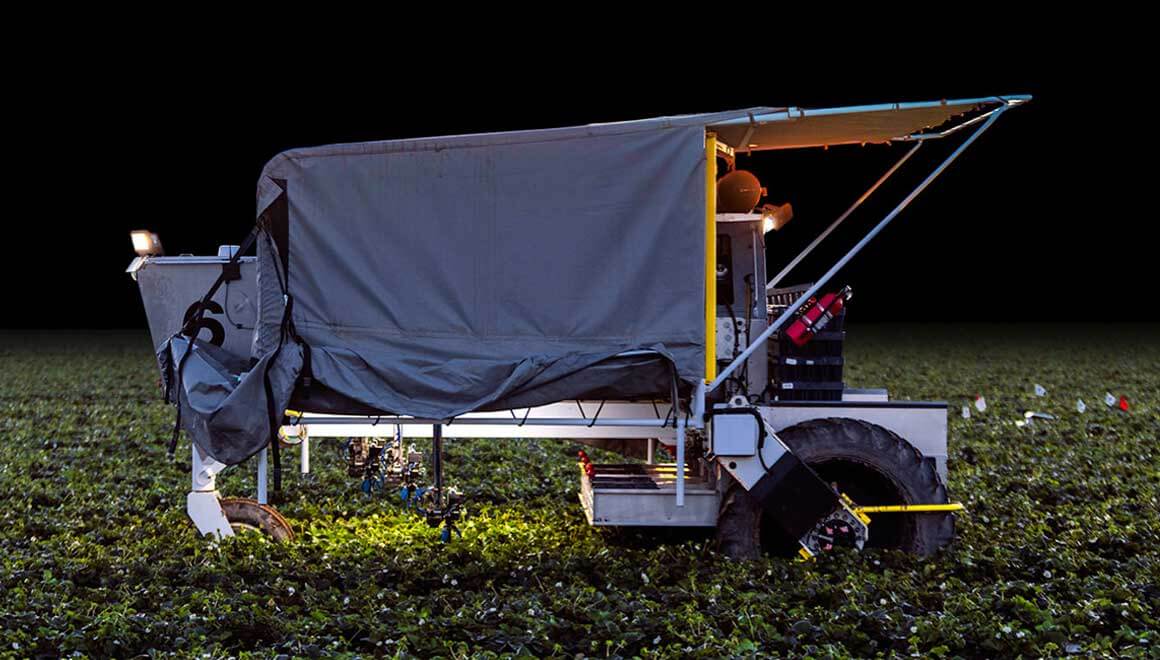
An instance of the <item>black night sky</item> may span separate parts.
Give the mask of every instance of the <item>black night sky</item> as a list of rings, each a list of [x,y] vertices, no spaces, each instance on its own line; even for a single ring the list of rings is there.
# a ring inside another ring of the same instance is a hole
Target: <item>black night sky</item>
[[[63,77],[30,73],[23,77],[25,122],[10,128],[24,167],[8,192],[20,203],[9,207],[5,271],[8,297],[0,328],[145,328],[142,304],[125,268],[133,256],[128,231],[146,227],[159,233],[169,253],[211,254],[218,244],[241,242],[252,224],[255,180],[264,162],[282,149],[326,143],[549,127],[762,105],[811,107],[1023,93],[1034,94],[1034,102],[1006,114],[836,279],[854,287],[850,321],[1139,321],[1160,319],[1150,277],[1157,247],[1148,237],[1156,213],[1140,201],[1154,186],[1154,168],[1145,166],[1153,145],[1132,141],[1137,101],[1125,92],[1140,82],[1141,57],[1102,48],[1096,60],[1062,47],[1029,47],[986,55],[972,51],[953,63],[931,56],[930,49],[901,47],[871,58],[855,52],[821,67],[787,53],[722,53],[716,62],[698,69],[648,53],[615,59],[574,57],[563,65],[526,51],[518,57],[418,66],[349,66],[336,62],[308,69],[259,61],[212,63],[197,56],[162,66],[119,54],[97,64],[80,63]],[[771,235],[771,271],[821,230],[903,153],[902,145],[766,153],[738,161],[761,176],[773,202],[792,202],[797,216],[783,231]],[[961,138],[929,144],[788,281],[815,277],[898,202]]]

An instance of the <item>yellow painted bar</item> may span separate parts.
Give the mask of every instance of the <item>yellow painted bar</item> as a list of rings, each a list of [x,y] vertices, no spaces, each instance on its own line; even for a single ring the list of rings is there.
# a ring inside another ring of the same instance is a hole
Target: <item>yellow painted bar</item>
[[[917,512],[950,512],[964,510],[964,505],[960,503],[950,503],[948,504],[926,504],[904,505],[864,506],[854,508],[854,511],[861,513],[894,513]]]
[[[716,377],[717,365],[716,350],[716,269],[716,235],[715,218],[716,214],[717,144],[715,134],[707,133],[705,143],[706,165],[706,222],[705,255],[705,383],[713,381]]]

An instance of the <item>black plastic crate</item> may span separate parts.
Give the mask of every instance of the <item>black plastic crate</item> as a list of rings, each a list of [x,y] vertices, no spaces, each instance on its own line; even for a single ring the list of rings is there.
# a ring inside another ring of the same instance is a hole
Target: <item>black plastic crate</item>
[[[797,346],[780,331],[774,333],[769,344],[769,361],[772,397],[782,401],[840,401],[844,390],[843,371],[844,367],[845,309],[843,309],[803,346]],[[775,289],[767,293],[769,319],[776,320],[810,288],[810,283],[797,286]],[[784,324],[783,328],[794,322],[792,318]]]
[[[838,356],[810,357],[787,355],[771,358],[771,375],[776,383],[804,381],[811,382],[839,382],[843,380],[844,357]]]
[[[794,304],[813,284],[804,284],[791,287],[773,289],[767,293],[767,309],[768,317],[771,323],[782,315],[787,308]],[[829,332],[843,332],[846,310],[844,308],[829,321],[819,335]],[[795,318],[809,306],[808,304],[796,311]],[[792,319],[785,323],[785,327],[792,323]],[[825,295],[826,291],[822,291],[820,295]],[[819,338],[815,337],[815,341]]]
[[[785,308],[792,304],[812,286],[812,282],[804,284],[774,289],[767,291],[767,301],[770,306]]]
[[[774,392],[777,399],[781,401],[841,401],[844,388],[844,382],[793,381],[777,383]]]
[[[844,329],[846,310],[844,307],[839,313],[831,318],[817,335],[815,339],[827,333],[841,333]],[[779,318],[786,308],[779,306],[768,306],[767,313],[771,323]],[[787,327],[805,310],[800,308],[796,314],[781,327]]]
[[[843,356],[845,333],[826,331],[821,332],[803,346],[798,346],[778,331],[771,338],[771,355],[775,357],[795,357],[808,358],[839,357]]]

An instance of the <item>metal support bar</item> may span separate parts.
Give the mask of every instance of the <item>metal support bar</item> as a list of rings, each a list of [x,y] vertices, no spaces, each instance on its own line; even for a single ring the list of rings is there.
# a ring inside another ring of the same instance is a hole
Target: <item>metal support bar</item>
[[[683,507],[685,503],[685,455],[686,423],[685,418],[679,416],[677,421],[676,440],[676,507]]]
[[[653,427],[662,428],[668,425],[668,421],[664,419],[614,418],[591,419],[575,418],[532,418],[525,421],[528,426],[578,426],[585,427],[596,426],[619,427]],[[521,420],[497,417],[459,417],[454,419],[455,425],[522,426]],[[445,419],[417,418],[390,416],[382,416],[376,419],[382,423],[389,424],[416,425],[447,424],[449,420]],[[314,417],[307,419],[310,426],[334,424],[362,424],[367,422],[368,417],[334,416]]]
[[[767,291],[776,287],[778,283],[826,238],[887,180],[914,154],[924,142],[918,141],[899,160],[868,189],[844,212],[776,275],[768,282],[766,287]]]
[[[435,497],[438,507],[442,508],[443,502],[443,449],[442,424],[433,424],[432,447],[432,460],[434,483]]]
[[[717,288],[716,203],[717,170],[716,157],[716,136],[712,133],[708,133],[705,142],[706,167],[705,172],[706,217],[705,224],[705,298],[704,303],[705,325],[705,380],[710,381],[715,377],[717,363],[716,348],[716,321],[717,307],[716,292]]]
[[[742,364],[803,305],[813,296],[843,267],[880,232],[927,187],[968,147],[999,118],[1008,106],[1003,106],[995,111],[984,123],[961,144],[905,198],[857,244],[836,263],[775,321],[768,326],[759,337],[755,340],[723,370],[709,386],[709,391],[715,390]]]
[[[300,473],[305,475],[310,473],[310,457],[309,440],[308,436],[304,433],[300,442]]]
[[[771,122],[792,121],[807,118],[841,115],[861,114],[869,112],[924,109],[941,107],[949,104],[957,106],[976,106],[984,104],[1001,104],[1001,108],[1015,106],[1032,100],[1031,96],[1021,94],[919,102],[908,102],[827,108],[819,108],[809,109],[794,107],[781,108],[768,113],[755,115],[751,114],[717,122],[713,126],[732,126],[758,124],[766,124]]]
[[[257,499],[260,504],[268,504],[268,466],[267,462],[268,448],[263,448],[258,454],[257,483]]]
[[[1000,106],[1000,107],[982,114],[962,123],[951,127],[942,131],[930,133],[918,133],[899,138],[895,138],[891,141],[905,142],[912,141],[923,141],[931,139],[940,139],[956,132],[962,129],[978,123],[984,120],[999,109],[1007,107],[1008,106]]]

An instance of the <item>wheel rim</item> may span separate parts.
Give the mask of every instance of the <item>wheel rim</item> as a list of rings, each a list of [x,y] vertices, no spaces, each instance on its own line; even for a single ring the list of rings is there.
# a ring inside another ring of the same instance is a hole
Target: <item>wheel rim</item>
[[[223,498],[220,502],[224,513],[235,531],[244,532],[254,531],[264,535],[275,541],[291,541],[294,537],[293,531],[289,523],[272,506],[260,504],[255,500],[245,498]]]
[[[867,465],[853,461],[838,458],[808,463],[826,483],[836,484],[839,491],[846,494],[858,505],[882,505],[906,503],[902,490],[887,476]],[[906,546],[913,533],[913,519],[910,515],[891,514],[874,517],[865,548],[901,548]],[[760,531],[761,548],[770,554],[791,555],[796,553],[799,546],[797,539],[788,539],[766,513],[762,513]]]
[[[838,489],[860,505],[889,505],[907,503],[904,493],[898,485],[886,475],[866,465],[846,460],[836,459],[811,465],[821,478],[830,483],[836,483]],[[866,548],[897,548],[906,546],[913,535],[913,517],[906,515],[891,514],[874,517],[870,526],[870,534]]]

